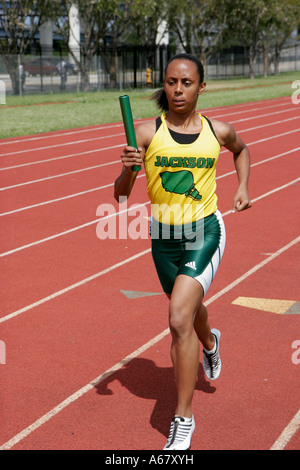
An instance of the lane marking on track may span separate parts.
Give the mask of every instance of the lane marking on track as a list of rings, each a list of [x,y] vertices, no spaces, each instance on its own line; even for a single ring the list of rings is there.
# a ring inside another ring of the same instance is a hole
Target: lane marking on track
[[[50,158],[49,159],[34,161],[7,167],[0,168],[0,171],[3,171],[30,166],[47,163],[64,159],[71,158],[80,157],[89,154],[100,152],[105,150],[109,150],[123,146],[124,144],[115,145],[110,147],[104,148],[99,148],[92,150],[87,151],[73,154],[68,154],[63,156]],[[284,123],[295,120],[300,119],[300,116],[296,116],[282,120],[264,124],[259,126],[238,130],[238,134],[255,130],[261,129],[266,127],[273,126],[278,124],[282,125]],[[105,163],[108,164],[113,164],[119,162],[119,158],[118,160]]]
[[[19,252],[23,250],[55,239],[69,234],[81,229],[86,228],[97,223],[101,220],[104,220],[111,217],[114,217],[126,212],[131,208],[127,208],[126,210],[105,216],[104,218],[96,219],[94,220],[68,230],[59,233],[36,241],[19,247],[0,254],[0,258],[2,258],[15,253]],[[255,202],[290,186],[297,183],[300,179],[300,178],[296,178],[298,179],[293,180],[286,184],[276,188],[262,195],[252,199],[252,203],[256,203]],[[150,204],[148,200],[147,202],[136,205],[135,209],[136,208],[144,206]],[[221,215],[225,216],[232,212],[230,210]]]
[[[275,125],[281,125],[284,123],[295,120],[300,119],[300,116],[296,116],[282,120],[272,122],[268,123],[262,125],[244,129],[240,129],[236,132],[239,134],[243,132],[247,132],[260,129],[263,128]]]
[[[148,253],[152,250],[150,248],[139,253],[113,265],[89,277],[75,283],[40,300],[0,319],[0,323],[4,323],[4,322],[17,316],[25,312],[41,305],[58,297],[63,295],[96,279],[118,268],[123,266],[132,261]]]
[[[296,148],[289,150],[274,156],[268,158],[255,163],[251,164],[251,168],[253,168],[262,164],[267,163],[283,156],[289,155],[297,151],[300,151],[300,147],[296,147]],[[236,174],[236,171],[234,170],[216,177],[216,179],[221,179],[230,175],[232,175]],[[252,144],[248,144],[246,145],[250,145]],[[1,217],[1,213],[0,215]]]
[[[0,168],[0,171],[4,171],[31,166],[39,164],[50,163],[54,161],[58,161],[64,159],[79,157],[85,156],[91,154],[96,154],[96,153],[114,149],[118,148],[125,145],[124,143],[120,144],[107,147],[98,148],[91,150],[77,153],[64,155],[64,156],[50,158],[48,159],[31,162],[21,164],[13,166]],[[120,159],[116,161],[110,161],[106,163],[102,165],[107,165],[116,163],[118,161],[119,163]]]
[[[114,182],[103,186],[101,186],[80,192],[72,194],[58,198],[27,206],[9,211],[8,212],[0,213],[0,217],[3,216],[9,215],[23,211],[35,208],[53,203],[55,203],[75,197],[84,195],[93,192],[108,188],[114,186]],[[266,163],[283,156],[289,155],[299,150],[300,150],[300,147],[289,150],[280,154],[274,156],[258,162],[251,164],[251,168]],[[236,174],[235,170],[229,172],[222,175],[217,176],[215,180],[221,179],[228,176]],[[146,176],[145,174],[141,174],[136,178],[140,178]],[[119,159],[118,161],[112,163],[119,163]],[[108,164],[103,164],[104,167]]]
[[[260,139],[259,140],[247,143],[247,146],[253,145],[264,142],[274,139],[278,137],[282,137],[293,133],[298,132],[300,131],[300,128],[299,128],[279,134],[274,135],[276,136],[271,136],[266,138]]]
[[[9,145],[19,143],[23,143],[40,140],[63,137],[70,135],[74,135],[84,133],[99,131],[117,127],[123,127],[123,123],[121,122],[110,124],[105,124],[98,126],[94,126],[82,128],[78,128],[65,130],[56,132],[43,134],[41,135],[37,134],[32,136],[20,136],[18,137],[0,141],[0,146],[5,145]],[[217,107],[204,109],[200,112],[222,111],[221,110],[227,111],[233,109],[244,108],[248,108],[252,106],[256,106],[256,108],[248,110],[253,111],[284,106],[292,104],[291,103],[290,97],[281,97],[276,99],[264,100],[272,103],[268,106],[264,106],[265,102],[263,100],[236,104],[236,105]],[[153,118],[141,118],[140,119],[136,119],[133,121],[137,123],[140,122],[147,121]],[[262,106],[257,107],[257,103],[262,103]],[[222,115],[225,116],[229,116],[232,114],[230,113]],[[276,101],[281,101],[277,104],[276,104]],[[284,103],[280,103],[282,102],[284,99]],[[242,110],[238,112],[242,112]]]
[[[132,257],[125,261],[120,262],[115,265],[78,282],[61,290],[50,295],[36,302],[18,310],[1,318],[0,319],[0,324],[17,316],[48,301],[60,296],[97,278],[118,267],[123,266],[123,264],[127,264],[128,260],[132,261]],[[276,188],[252,200],[252,204],[253,203],[285,188],[296,182],[300,181],[300,178],[299,178],[291,182],[278,188]],[[116,214],[112,214],[105,217],[101,220],[107,219],[126,212],[129,209],[127,209]],[[222,217],[232,214],[232,210],[228,210],[227,212],[222,213]],[[146,203],[135,206],[137,207],[142,206],[150,204],[150,202],[146,202]],[[29,247],[27,246],[14,250],[12,252],[18,251],[22,249]],[[151,251],[151,248],[142,252],[144,254],[145,254]],[[43,241],[40,241],[30,245],[31,246],[39,243]],[[5,253],[0,255],[1,258],[6,255]],[[46,241],[55,237],[50,237],[44,241]],[[100,220],[98,219],[92,223],[98,222]],[[138,256],[142,254],[138,254],[134,256]],[[11,252],[6,252],[9,254]]]
[[[127,356],[86,385],[63,401],[51,410],[15,436],[0,447],[0,450],[9,450],[18,443],[47,422],[68,406],[73,403],[114,373],[121,369],[125,365],[160,341],[169,334],[169,328],[167,328],[142,346]],[[300,241],[300,237],[298,237],[278,250],[263,261],[252,268],[209,299],[204,305],[208,305],[221,297],[257,271],[289,249]],[[290,426],[288,431],[289,441],[299,426]],[[144,251],[134,257],[129,258],[127,262],[131,261],[150,252],[150,249]],[[285,443],[287,438],[285,436],[284,440],[280,440],[282,449],[286,444]]]
[[[270,113],[262,114],[248,117],[235,120],[231,120],[231,123],[235,123],[247,121],[266,117],[271,116],[278,114],[286,113],[288,112],[295,111],[295,108],[293,107],[282,110]],[[218,118],[216,119],[222,118],[228,116],[226,115],[221,114],[219,115],[213,116],[213,118]],[[240,111],[231,114],[229,115],[240,114],[244,111]],[[256,111],[259,109],[254,109],[250,111],[253,112],[251,111]]]
[[[119,136],[124,136],[124,132],[118,134],[112,135],[108,135],[91,138],[75,141],[65,142],[58,144],[54,144],[42,147],[30,148],[2,154],[0,154],[0,158],[10,156],[32,152],[50,149],[54,148],[79,144],[86,142],[90,142],[104,139],[108,139],[113,138]],[[265,117],[272,116],[276,114],[282,114],[283,110],[285,113],[295,111],[295,107],[289,108],[282,110],[255,116],[239,119],[234,121],[230,120],[232,124],[251,120]],[[239,114],[243,111],[239,111],[234,113],[224,114],[213,116],[213,118],[217,118],[230,116],[235,114]],[[251,111],[256,111],[262,108],[252,109]],[[270,107],[263,108],[267,109]],[[271,107],[275,106],[270,106]]]
[[[94,169],[102,167],[104,164],[100,164],[90,167],[88,167],[64,173],[46,177],[42,178],[36,180],[28,181],[5,187],[0,187],[0,191],[3,191],[16,188],[25,186],[50,180],[75,174],[86,171],[94,170]],[[270,140],[288,135],[300,131],[300,128],[296,129],[286,132],[258,140],[253,142],[247,143],[247,146],[258,144]],[[229,152],[226,148],[219,153],[222,154],[226,152]],[[121,147],[127,144],[122,143],[115,147]],[[105,164],[106,165],[110,165],[110,162]]]
[[[299,242],[300,242],[300,236],[299,236],[287,245],[273,253],[261,262],[248,271],[243,275],[238,278],[226,287],[210,298],[204,305],[208,305],[226,293],[247,278],[253,274],[287,250]]]
[[[249,297],[239,296],[232,303],[232,305],[242,306],[244,311],[248,311],[257,310],[261,312],[273,313],[279,315],[287,315],[300,314],[300,302],[293,300],[274,299],[274,298]]]
[[[80,196],[93,192],[108,188],[114,186],[114,183],[109,183],[109,184],[101,186],[80,192],[72,194],[58,198],[31,205],[32,206],[27,206],[9,211],[5,213],[1,213],[0,216],[4,216],[9,215],[23,211],[35,208],[53,203],[59,202],[62,201],[79,196]],[[140,174],[137,178],[145,176],[145,174],[141,175]]]
[[[122,132],[117,134],[97,137],[88,139],[82,139],[82,140],[66,142],[58,144],[42,147],[37,148],[23,149],[19,151],[12,152],[3,154],[0,154],[0,157],[5,157],[14,155],[27,153],[35,151],[42,151],[59,147],[60,148],[65,146],[76,145],[88,142],[101,140],[105,139],[109,139],[117,137],[124,137],[124,133]]]
[[[294,417],[286,427],[284,430],[270,449],[271,450],[283,450],[293,437],[299,429],[300,427],[300,410],[298,410],[298,411]]]
[[[0,141],[0,145],[10,145],[20,143],[24,143],[34,141],[49,139],[56,139],[60,137],[65,137],[70,135],[74,135],[78,134],[83,133],[95,132],[112,128],[123,127],[122,121],[117,123],[111,124],[106,126],[106,125],[91,127],[87,127],[71,130],[72,129],[59,131],[51,133],[44,133],[40,135],[38,134],[31,136],[20,136],[16,138],[9,138],[5,141]]]
[[[0,192],[1,191],[12,189],[29,185],[46,181],[76,174],[87,171],[89,171],[101,168],[112,164],[111,162],[108,162],[104,164],[94,165],[96,166],[86,167],[81,169],[75,170],[61,174],[54,175],[47,177],[42,178],[35,180],[25,182],[5,187],[0,188]],[[123,147],[127,144],[123,143],[115,147]],[[117,163],[121,161],[116,161],[113,163]]]
[[[32,205],[6,212],[7,213],[0,213],[0,217],[3,216],[8,215],[22,211],[53,203],[59,202],[68,199],[79,196],[84,195],[88,193],[111,187],[115,184],[110,182],[109,184],[84,191],[76,193],[59,198]],[[299,150],[300,150],[300,147],[289,150],[280,154],[274,156],[253,164],[251,164],[251,168],[266,163],[283,156],[289,155]],[[232,171],[216,177],[217,180],[234,174],[237,172],[234,170]],[[136,178],[140,178],[145,176],[145,174],[141,174]],[[104,167],[107,164],[103,164]]]
[[[99,218],[81,225],[65,231],[45,238],[20,247],[1,254],[0,253],[0,258],[23,250],[40,244],[60,237],[74,232],[81,229],[86,228],[97,223],[101,220],[105,220],[119,215],[127,212],[130,208],[126,209],[109,215],[102,218]],[[135,209],[137,209],[151,203],[148,200],[147,202],[135,205]]]

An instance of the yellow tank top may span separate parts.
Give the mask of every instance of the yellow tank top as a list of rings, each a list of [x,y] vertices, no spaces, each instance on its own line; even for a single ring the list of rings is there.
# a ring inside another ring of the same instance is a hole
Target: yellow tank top
[[[217,210],[216,179],[216,166],[220,151],[220,145],[210,126],[209,121],[199,113],[202,124],[202,129],[197,139],[192,144],[180,144],[173,139],[165,121],[165,113],[161,117],[161,124],[154,136],[145,155],[145,165],[148,193],[152,208],[152,215],[156,221],[170,225],[181,225],[191,223],[210,215]]]

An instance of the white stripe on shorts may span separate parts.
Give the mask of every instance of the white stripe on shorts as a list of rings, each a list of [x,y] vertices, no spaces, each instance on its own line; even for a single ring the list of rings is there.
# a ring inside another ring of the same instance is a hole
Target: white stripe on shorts
[[[219,223],[221,232],[220,238],[219,245],[208,265],[203,272],[203,273],[194,278],[202,285],[204,292],[205,296],[211,284],[217,271],[222,258],[224,253],[226,241],[226,234],[225,227],[222,216],[218,209],[215,213]]]

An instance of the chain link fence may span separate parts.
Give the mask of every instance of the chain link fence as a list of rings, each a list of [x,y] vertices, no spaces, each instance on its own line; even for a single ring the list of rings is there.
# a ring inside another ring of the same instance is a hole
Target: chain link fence
[[[102,48],[92,58],[82,57],[79,64],[67,53],[62,51],[57,55],[48,53],[44,54],[40,51],[33,55],[0,56],[0,83],[5,86],[7,94],[21,95],[25,94],[94,91],[101,91],[107,89],[117,89],[149,87],[154,88],[162,85],[165,67],[169,59],[176,51],[175,47],[165,46],[147,48],[138,46],[134,47],[123,46],[118,48]],[[249,76],[249,68],[247,51],[237,52],[217,53],[204,61],[206,75],[206,79],[227,78],[240,76],[245,77]],[[277,71],[273,51],[258,53],[255,64],[255,75],[263,75],[266,70],[269,75],[278,72],[300,71],[300,42],[281,51]]]
[[[256,56],[254,67],[254,74],[257,76],[270,75],[278,73],[300,71],[300,42],[295,42],[295,43],[281,50],[280,54],[277,54],[275,49],[271,48],[267,50],[261,51]],[[249,77],[250,71],[247,49],[237,51],[224,53],[220,52],[210,57],[206,63],[206,77],[214,79],[217,78],[244,77]]]

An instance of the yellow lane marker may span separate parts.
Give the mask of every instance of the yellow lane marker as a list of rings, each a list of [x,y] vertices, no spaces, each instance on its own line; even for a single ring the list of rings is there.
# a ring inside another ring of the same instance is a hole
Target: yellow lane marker
[[[300,302],[289,300],[266,299],[262,298],[243,297],[239,297],[231,303],[234,305],[237,305],[254,309],[260,310],[277,314],[300,314]]]

